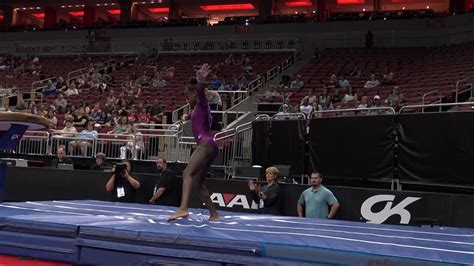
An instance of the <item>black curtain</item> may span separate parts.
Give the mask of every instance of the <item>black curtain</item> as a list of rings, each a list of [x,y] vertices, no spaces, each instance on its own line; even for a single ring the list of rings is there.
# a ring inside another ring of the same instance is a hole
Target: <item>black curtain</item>
[[[317,170],[322,172],[324,176],[329,177],[372,179],[391,178],[394,166],[395,128],[395,116],[387,115],[379,116],[364,116],[346,117],[324,118],[312,119],[310,125],[309,140],[309,171]]]
[[[267,120],[261,121],[253,121],[252,124],[252,165],[260,165],[264,166],[264,167],[268,165],[268,153],[270,141],[269,137],[270,131],[270,124],[271,122]]]
[[[271,165],[287,165],[291,166],[291,175],[302,175],[304,170],[305,146],[305,142],[306,120],[273,120],[271,124],[270,136],[269,159]]]
[[[438,182],[456,184],[474,184],[474,112],[444,112],[446,113],[403,114],[399,116],[398,132],[399,140],[399,157],[398,161],[399,173],[401,179],[406,180],[434,183]]]

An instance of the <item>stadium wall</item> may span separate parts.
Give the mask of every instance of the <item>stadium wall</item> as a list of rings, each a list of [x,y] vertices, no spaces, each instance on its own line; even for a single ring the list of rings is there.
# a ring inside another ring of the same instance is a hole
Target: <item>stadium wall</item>
[[[338,199],[342,206],[337,214],[336,219],[376,223],[405,224],[431,224],[444,226],[467,227],[474,227],[474,215],[471,204],[474,200],[474,195],[430,193],[361,188],[341,187],[328,186]],[[8,173],[6,181],[5,196],[6,201],[75,200],[89,199],[98,200],[109,200],[110,196],[105,190],[105,185],[111,173],[85,171],[38,168],[32,168],[8,167]],[[211,193],[211,197],[218,208],[224,210],[252,213],[256,212],[256,203],[252,202],[246,181],[239,181],[216,179],[207,179],[206,185]],[[282,191],[281,211],[283,215],[296,216],[296,203],[302,191],[309,187],[304,185],[280,184]],[[131,174],[142,182],[136,201],[146,204],[152,193],[156,176],[148,174]],[[202,208],[200,201],[195,196],[192,207],[197,208]]]
[[[236,26],[190,27],[131,28],[125,29],[108,29],[107,34],[111,37],[113,42],[139,42],[150,48],[156,46],[156,42],[171,38],[175,40],[189,40],[204,39],[208,40],[239,39],[286,38],[297,38],[301,40],[305,48],[311,49],[315,46],[325,48],[356,47],[364,47],[365,34],[369,30],[373,32],[375,46],[382,47],[396,47],[439,46],[474,41],[474,13],[443,18],[425,19],[397,20],[385,21],[381,20],[373,21],[348,21],[320,23],[292,24],[262,24],[250,25],[248,32],[240,33],[236,32]],[[87,31],[78,30],[76,31],[57,31],[0,33],[0,47],[3,51],[15,43],[80,43],[86,41]]]

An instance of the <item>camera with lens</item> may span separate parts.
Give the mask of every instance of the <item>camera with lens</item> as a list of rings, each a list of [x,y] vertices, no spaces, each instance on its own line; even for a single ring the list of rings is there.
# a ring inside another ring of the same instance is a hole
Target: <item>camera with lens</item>
[[[127,164],[125,163],[119,163],[115,164],[115,174],[118,175],[123,175],[123,174],[125,171],[127,167]]]

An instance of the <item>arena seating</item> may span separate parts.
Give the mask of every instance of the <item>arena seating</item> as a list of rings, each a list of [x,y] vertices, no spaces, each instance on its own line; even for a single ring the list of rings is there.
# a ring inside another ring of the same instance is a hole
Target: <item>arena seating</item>
[[[169,113],[185,104],[185,99],[182,95],[184,86],[189,82],[189,78],[194,75],[193,65],[199,65],[206,62],[212,65],[223,62],[228,55],[224,54],[220,55],[166,55],[160,56],[156,67],[159,71],[164,67],[175,67],[175,75],[173,79],[168,79],[166,87],[162,88],[142,87],[141,97],[134,100],[134,104],[144,103],[149,105],[155,99],[159,100],[165,112]],[[280,53],[278,54],[247,54],[256,75],[265,73],[272,68],[279,65],[286,59],[292,55],[288,53]],[[120,85],[135,73],[139,78],[145,70],[150,76],[155,70],[143,63],[131,67],[125,66],[114,71],[110,74],[114,79],[114,93],[117,98],[122,93],[122,89]],[[83,64],[77,64],[72,61],[72,58],[52,58],[50,59],[45,59],[48,66],[48,73],[57,77],[61,75],[67,76],[67,72],[83,67]],[[105,103],[107,95],[103,95],[93,90],[84,90],[77,96],[68,97],[68,102],[75,105],[85,102],[89,104],[100,102]],[[244,72],[240,65],[222,65],[222,71],[218,78],[227,84],[232,82],[234,78],[239,78],[243,76]],[[48,106],[52,104],[55,98],[54,96],[47,96],[44,101]],[[21,83],[22,90],[29,90],[31,83]],[[59,113],[58,117],[58,125],[62,125],[63,116]],[[93,60],[95,62],[109,58],[97,58]],[[240,55],[235,55],[236,59],[239,59]],[[118,58],[118,63],[122,58]]]
[[[372,97],[378,94],[384,100],[391,92],[393,85],[387,86],[380,86],[373,89],[365,89],[364,84],[374,72],[380,80],[386,66],[389,72],[394,72],[396,81],[405,97],[405,104],[421,104],[423,94],[431,91],[438,90],[439,94],[434,94],[426,97],[425,103],[431,103],[443,98],[450,100],[457,81],[469,77],[474,78],[474,43],[454,45],[448,47],[430,48],[374,48],[370,49],[360,48],[328,49],[321,51],[321,58],[313,58],[311,62],[302,67],[294,76],[301,75],[305,85],[305,90],[294,91],[294,95],[291,99],[291,104],[298,104],[310,89],[315,89],[317,93],[322,93],[325,85],[332,74],[349,73],[356,66],[363,73],[358,77],[347,77],[351,84],[356,90],[359,97],[365,95]]]

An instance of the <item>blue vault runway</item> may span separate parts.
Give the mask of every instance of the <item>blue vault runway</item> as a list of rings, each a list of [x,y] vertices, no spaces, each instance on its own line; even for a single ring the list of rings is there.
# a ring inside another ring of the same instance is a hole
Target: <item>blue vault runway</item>
[[[307,219],[288,217],[221,212],[222,222],[208,222],[207,210],[192,209],[189,218],[170,223],[165,219],[176,210],[172,207],[92,201],[50,201],[42,202],[0,203],[0,254],[22,256],[73,263],[103,265],[187,263],[211,265],[219,265],[236,263],[249,264],[314,264],[381,265],[431,265],[474,264],[474,229],[380,225],[353,222]]]

